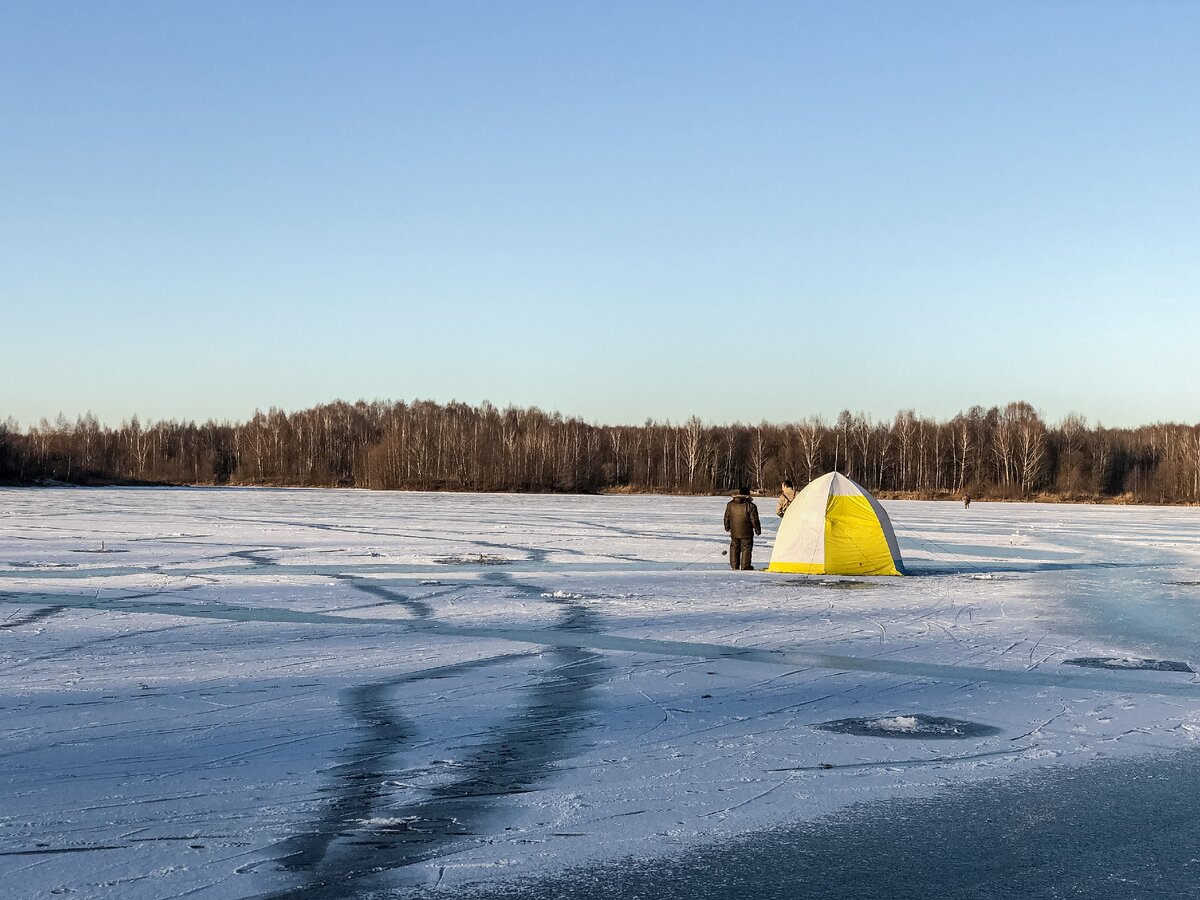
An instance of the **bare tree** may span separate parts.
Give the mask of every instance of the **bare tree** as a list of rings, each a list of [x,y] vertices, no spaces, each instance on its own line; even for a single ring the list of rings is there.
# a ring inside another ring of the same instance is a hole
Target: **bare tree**
[[[696,485],[696,473],[700,470],[707,452],[706,432],[702,422],[697,416],[691,416],[682,428],[683,454],[687,475],[687,486],[689,490],[694,490]]]

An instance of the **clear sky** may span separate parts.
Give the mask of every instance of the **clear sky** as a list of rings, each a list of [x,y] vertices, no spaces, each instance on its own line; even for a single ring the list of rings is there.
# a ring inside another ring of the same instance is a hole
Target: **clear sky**
[[[239,419],[274,405],[290,410],[337,398],[455,400],[538,406],[598,422],[789,420],[848,409],[887,419],[903,407],[941,418],[971,406],[1026,400],[1053,421],[1074,410],[1108,426],[1200,419],[1200,4],[1189,2],[804,3],[618,2],[57,2],[9,0],[0,5],[0,420],[93,412],[113,425],[126,417]]]

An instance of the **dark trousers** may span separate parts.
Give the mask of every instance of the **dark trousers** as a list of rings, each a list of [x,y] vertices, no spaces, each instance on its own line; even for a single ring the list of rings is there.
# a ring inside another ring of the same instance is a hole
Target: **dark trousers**
[[[752,561],[753,537],[739,538],[733,537],[730,542],[729,561],[732,569],[738,569],[749,570],[753,568]]]

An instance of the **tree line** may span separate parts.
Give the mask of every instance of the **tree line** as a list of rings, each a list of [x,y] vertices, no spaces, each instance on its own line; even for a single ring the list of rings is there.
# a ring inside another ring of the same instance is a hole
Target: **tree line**
[[[21,484],[59,482],[83,484],[144,483],[193,485],[338,486],[366,488],[538,492],[595,492],[613,490],[678,493],[726,492],[743,484],[772,493],[785,476],[800,485],[825,472],[838,471],[881,494],[933,498],[968,493],[978,498],[1019,499],[1050,496],[1072,500],[1123,499],[1136,502],[1173,503],[1200,501],[1200,425],[1160,424],[1109,430],[1074,414],[1050,425],[1025,401],[987,409],[976,406],[944,422],[902,410],[889,421],[844,411],[832,422],[813,416],[796,422],[712,425],[693,417],[681,423],[648,420],[642,425],[598,425],[538,409],[428,402],[337,402],[289,413],[273,408],[240,423],[165,420],[142,424],[136,416],[112,428],[88,414],[71,421],[62,416],[22,430],[11,419],[0,424],[0,482]]]

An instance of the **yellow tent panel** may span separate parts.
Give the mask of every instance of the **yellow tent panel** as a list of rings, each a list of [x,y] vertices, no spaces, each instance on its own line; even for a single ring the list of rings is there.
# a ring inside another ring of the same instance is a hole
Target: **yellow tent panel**
[[[801,491],[786,512],[776,538],[769,567],[770,571],[809,574],[875,575],[902,575],[903,566],[894,532],[886,512],[874,497],[850,479],[837,473],[830,473],[813,481]]]

